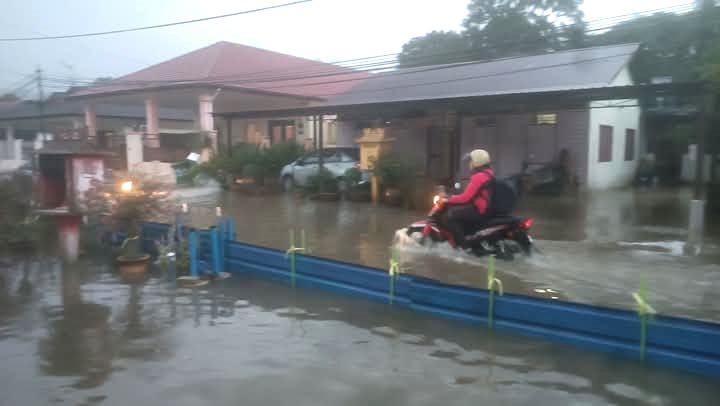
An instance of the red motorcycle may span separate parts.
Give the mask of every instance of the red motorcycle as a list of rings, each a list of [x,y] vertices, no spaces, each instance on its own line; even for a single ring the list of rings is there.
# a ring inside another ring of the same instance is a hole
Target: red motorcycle
[[[517,253],[524,252],[527,256],[531,255],[534,246],[532,237],[528,234],[534,219],[509,215],[496,215],[481,224],[467,224],[464,228],[466,240],[469,248],[469,252],[477,256],[496,255],[499,259],[512,260]],[[457,248],[453,235],[444,225],[443,219],[447,210],[447,205],[442,203],[444,192],[434,196],[433,206],[425,220],[415,222],[406,227],[405,231],[406,235],[419,244],[423,245],[444,242],[448,242],[453,248]]]

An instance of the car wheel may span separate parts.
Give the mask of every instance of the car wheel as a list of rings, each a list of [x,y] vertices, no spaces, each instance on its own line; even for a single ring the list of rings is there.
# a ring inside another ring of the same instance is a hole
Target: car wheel
[[[291,192],[294,188],[294,181],[291,176],[285,176],[282,183],[283,189],[286,192]]]

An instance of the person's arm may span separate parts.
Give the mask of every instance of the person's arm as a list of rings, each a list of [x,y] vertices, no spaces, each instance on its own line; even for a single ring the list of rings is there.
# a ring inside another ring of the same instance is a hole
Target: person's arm
[[[470,182],[466,188],[461,194],[452,196],[446,201],[451,204],[464,204],[471,203],[473,199],[477,194],[480,188],[487,182],[489,178],[487,174],[483,172],[481,172],[472,176]]]

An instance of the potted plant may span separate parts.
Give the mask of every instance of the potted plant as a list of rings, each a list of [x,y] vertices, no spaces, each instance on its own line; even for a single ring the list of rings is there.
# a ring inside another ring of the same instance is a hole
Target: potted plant
[[[369,182],[362,182],[363,179],[362,172],[359,168],[354,167],[346,170],[346,171],[343,177],[346,187],[346,196],[348,200],[357,202],[362,201],[370,201],[370,186]]]
[[[88,201],[92,203],[88,208],[89,214],[99,216],[102,223],[109,225],[113,233],[123,236],[116,262],[121,273],[130,274],[146,273],[150,255],[142,251],[142,243],[140,232],[142,222],[149,221],[165,221],[167,214],[171,212],[170,203],[168,198],[169,192],[164,185],[152,181],[136,178],[124,180],[117,185],[106,186],[100,185],[93,189],[92,194],[102,193],[95,198],[89,196]]]
[[[309,195],[311,199],[318,200],[336,201],[339,197],[338,193],[339,189],[338,181],[333,173],[323,167],[318,173],[308,177],[307,183],[305,187],[305,191]]]
[[[415,168],[402,160],[394,154],[385,154],[374,160],[372,166],[373,174],[379,178],[384,189],[383,197],[386,203],[396,205],[403,205],[408,208],[414,205],[414,198],[416,186],[416,177]]]

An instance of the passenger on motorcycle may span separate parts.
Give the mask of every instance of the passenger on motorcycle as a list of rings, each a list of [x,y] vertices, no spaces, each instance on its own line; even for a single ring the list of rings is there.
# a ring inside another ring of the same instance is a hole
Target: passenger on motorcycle
[[[443,204],[447,204],[445,218],[446,226],[452,233],[457,247],[466,248],[465,230],[464,226],[469,225],[483,223],[487,220],[490,200],[490,187],[493,183],[494,173],[490,165],[491,160],[487,150],[477,149],[470,152],[469,157],[469,162],[471,173],[470,183],[461,194],[442,199]]]

